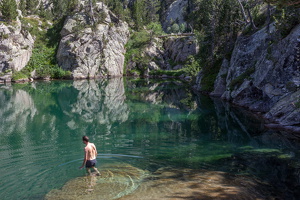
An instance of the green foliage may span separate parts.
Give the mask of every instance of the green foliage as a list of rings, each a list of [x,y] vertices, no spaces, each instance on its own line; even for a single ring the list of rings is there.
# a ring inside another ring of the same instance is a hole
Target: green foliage
[[[55,79],[69,78],[71,76],[71,72],[67,71],[64,70],[56,65],[46,65],[42,67],[37,69],[36,71],[36,75],[41,78],[47,78],[47,77]]]
[[[160,8],[160,0],[146,0],[145,2],[146,14],[145,19],[147,24],[150,23],[155,22],[159,22],[159,19],[158,12]]]
[[[37,14],[35,13],[39,10],[38,9],[37,5],[39,5],[39,1],[37,0],[26,0],[26,9],[27,13],[26,14],[30,15]]]
[[[298,108],[299,110],[300,106],[300,100],[298,100],[295,104],[296,108]]]
[[[179,33],[180,29],[179,25],[176,23],[174,23],[171,27],[171,33]]]
[[[180,23],[179,29],[181,33],[184,33],[187,29],[187,27],[186,23],[182,23],[181,25]]]
[[[218,74],[219,71],[221,67],[222,59],[217,59],[217,60],[213,66],[208,65],[204,67],[203,68],[203,77],[201,81],[201,90],[204,92],[212,92],[214,89],[214,83]]]
[[[49,47],[58,47],[58,45],[60,41],[61,37],[60,32],[61,31],[64,24],[65,19],[63,18],[64,19],[60,19],[54,22],[52,27],[47,29],[47,31],[45,36],[47,43],[45,44]]]
[[[196,59],[195,56],[190,55],[187,59],[185,66],[184,64],[185,68],[183,69],[188,75],[192,76],[196,76],[199,72],[201,68],[199,63],[199,59]]]
[[[134,32],[131,37],[127,44],[126,45],[126,49],[141,48],[143,47],[150,42],[150,36],[149,32],[145,31],[142,31],[138,32]]]
[[[150,61],[142,55],[143,49],[145,46],[145,45],[149,44],[151,37],[150,39],[150,34],[149,32],[144,30],[145,31],[135,32],[133,33],[131,37],[127,43],[125,47],[126,48],[125,61],[125,67],[129,60],[142,64],[140,65],[143,65]]]
[[[152,22],[147,25],[147,30],[150,30],[151,32],[154,36],[158,36],[164,34],[164,32],[163,32],[161,24],[158,22]]]
[[[19,4],[19,8],[22,12],[22,14],[26,14],[26,0],[20,0]]]
[[[2,31],[0,34],[0,39],[3,40],[10,38],[9,37],[9,35],[8,34],[4,34]]]
[[[240,86],[244,81],[245,79],[249,79],[250,75],[254,73],[255,71],[255,67],[250,67],[252,68],[248,68],[246,71],[236,78],[232,80],[229,86],[230,88],[230,90],[232,90],[236,87]]]
[[[2,0],[0,3],[1,12],[4,19],[10,21],[15,20],[18,15],[16,9],[17,11],[17,5],[15,0]]]
[[[13,81],[15,81],[23,79],[28,79],[29,75],[23,72],[24,71],[21,71],[13,73],[12,78]]]
[[[284,0],[264,0],[264,1],[273,5],[276,5],[280,7],[292,6],[296,8],[298,7],[299,9],[300,5],[300,1],[298,0],[288,0],[290,1]]]
[[[28,31],[33,36],[35,36],[35,46],[37,46],[45,44],[48,40],[47,36],[46,35],[47,31],[46,31],[49,25],[42,19],[38,19],[29,17],[25,17],[21,19],[22,25],[22,29]]]
[[[53,2],[53,13],[56,18],[59,19],[66,17],[66,16],[71,14],[78,8],[79,4],[79,0],[70,0],[66,1],[56,0],[52,0]]]
[[[56,53],[60,37],[59,33],[63,24],[63,20],[57,21],[59,22],[54,23],[53,27],[49,28],[47,32],[38,30],[38,26],[39,21],[37,19],[27,18],[22,19],[23,24],[23,28],[27,30],[36,37],[36,41],[35,46],[32,52],[32,55],[26,67],[19,72],[15,72],[13,75],[13,79],[16,80],[30,77],[32,71],[36,70],[36,75],[41,78],[47,78],[45,77],[56,78],[66,78],[70,77],[70,72],[63,70],[57,66],[56,61]]]
[[[182,69],[178,69],[180,70],[160,70],[150,71],[150,75],[157,76],[166,75],[172,77],[178,77],[186,72]]]
[[[144,21],[146,17],[145,14],[146,13],[145,10],[145,5],[143,0],[139,0],[141,1],[134,1],[134,3],[132,13],[133,19],[135,23],[135,26],[136,30],[142,30],[142,28],[145,23]]]
[[[298,8],[292,7],[285,7],[280,10],[280,12],[277,12],[273,17],[276,23],[275,24],[276,27],[280,32],[282,36],[282,37],[286,37],[295,26],[300,23],[300,13]]]

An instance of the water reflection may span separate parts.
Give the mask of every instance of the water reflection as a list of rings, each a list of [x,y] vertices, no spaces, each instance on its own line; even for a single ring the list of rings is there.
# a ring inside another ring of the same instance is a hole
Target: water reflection
[[[102,125],[102,128],[94,131],[100,131],[109,134],[113,123],[121,123],[127,120],[129,111],[127,106],[125,102],[125,92],[122,78],[115,78],[108,81],[104,80],[99,81],[91,80],[87,80],[77,81],[73,83],[73,86],[78,92],[76,99],[76,102],[70,105],[71,109],[69,111],[65,110],[64,114],[68,115],[72,119],[67,124],[69,128],[73,130],[78,128],[80,125],[73,120],[79,117],[81,121],[89,124]]]
[[[83,134],[87,134],[96,143],[100,153],[107,155],[128,155],[128,157],[119,157],[113,159],[125,161],[138,169],[152,173],[151,180],[142,187],[160,184],[166,184],[160,182],[167,173],[181,174],[184,172],[178,169],[188,170],[185,180],[192,176],[196,179],[213,172],[219,179],[216,188],[221,188],[218,194],[220,198],[227,182],[226,178],[236,175],[241,176],[252,184],[251,188],[257,188],[258,181],[264,181],[273,189],[285,197],[293,198],[299,196],[298,191],[300,183],[299,141],[296,136],[290,133],[267,130],[259,117],[231,105],[218,99],[212,99],[206,96],[193,94],[189,88],[180,82],[159,82],[152,80],[124,80],[120,78],[106,80],[57,81],[47,82],[40,82],[0,87],[0,94],[0,153],[1,157],[0,166],[0,178],[5,186],[0,189],[0,195],[10,199],[38,198],[43,196],[53,188],[60,188],[66,182],[78,177],[82,177],[82,173],[75,170],[81,163],[83,145],[80,139]],[[21,168],[15,172],[7,172],[12,165],[17,165]],[[101,157],[101,163],[110,162],[107,158]],[[217,171],[228,172],[232,175],[224,174],[220,175]],[[192,181],[186,184],[192,186],[197,184]],[[171,182],[177,179],[168,176]],[[201,174],[198,169],[207,170]],[[144,194],[141,188],[137,194]],[[155,176],[159,171],[163,176]],[[167,186],[166,190],[173,190]]]
[[[1,133],[4,133],[6,135],[10,135],[14,132],[21,134],[25,133],[26,129],[26,124],[33,119],[37,112],[37,110],[31,97],[27,92],[23,90],[19,90],[15,91],[10,88],[6,90],[0,90],[0,119],[1,119],[0,123]]]

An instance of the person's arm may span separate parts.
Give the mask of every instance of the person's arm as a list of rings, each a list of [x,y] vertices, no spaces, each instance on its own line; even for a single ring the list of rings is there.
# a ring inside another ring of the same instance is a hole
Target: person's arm
[[[97,158],[98,153],[97,152],[96,146],[94,144],[95,152],[95,157]]]
[[[79,168],[81,169],[85,166],[87,159],[87,151],[85,147],[85,153],[83,162],[81,167]]]

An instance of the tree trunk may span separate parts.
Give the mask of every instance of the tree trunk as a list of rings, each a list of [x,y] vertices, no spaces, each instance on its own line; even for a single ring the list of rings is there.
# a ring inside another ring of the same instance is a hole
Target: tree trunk
[[[247,17],[245,11],[245,10],[240,0],[237,0],[241,8],[242,13],[245,21],[247,25],[249,22],[247,19]]]
[[[247,8],[247,12],[250,20],[251,25],[253,29],[257,29],[257,28],[254,23],[251,13],[249,8]]]
[[[91,15],[90,18],[91,16],[92,25],[96,24],[95,23],[95,21],[93,9],[93,4],[92,0],[89,0],[90,14]]]

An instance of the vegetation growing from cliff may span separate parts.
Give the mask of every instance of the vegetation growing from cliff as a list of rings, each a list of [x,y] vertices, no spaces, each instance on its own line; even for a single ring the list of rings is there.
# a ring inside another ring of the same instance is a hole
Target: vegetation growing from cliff
[[[249,79],[251,74],[253,74],[255,71],[255,67],[252,67],[248,69],[243,73],[239,76],[232,80],[229,86],[230,90],[233,90],[236,86],[240,86],[245,80],[245,79]]]
[[[2,0],[0,3],[0,8],[3,18],[9,21],[15,20],[18,15],[17,10],[17,6],[16,1],[8,0]]]
[[[199,70],[204,69],[204,79],[207,87],[203,87],[210,90],[215,78],[217,71],[220,67],[219,59],[230,57],[233,48],[238,35],[243,34],[250,34],[256,31],[260,28],[274,22],[282,37],[285,37],[292,29],[296,25],[300,23],[300,4],[298,0],[285,1],[279,0],[188,0],[186,9],[184,7],[186,23],[180,25],[176,20],[168,29],[172,32],[178,31],[182,32],[188,29],[196,35],[200,48],[199,55],[195,56],[193,62],[184,63],[186,72],[191,75],[197,76]],[[29,69],[37,69],[39,65],[48,68],[56,68],[55,54],[59,41],[59,29],[53,34],[49,34],[53,29],[51,25],[47,25],[46,20],[53,22],[53,27],[62,27],[62,23],[66,17],[75,13],[82,9],[81,1],[77,0],[64,1],[56,0],[50,0],[49,4],[36,0],[20,0],[18,4],[14,1],[8,0],[2,0],[1,5],[2,17],[8,23],[12,22],[17,18],[17,4],[22,13],[23,16],[22,21],[23,29],[27,30],[36,37],[35,49],[32,59],[28,65]],[[173,1],[160,0],[134,0],[130,1],[118,0],[89,0],[85,1],[88,6],[86,10],[88,19],[87,22],[90,27],[94,22],[96,13],[91,12],[98,2],[104,2],[112,12],[116,14],[117,18],[123,20],[127,21],[131,29],[134,30],[131,38],[127,45],[126,61],[132,58],[139,63],[140,69],[132,69],[142,71],[152,58],[144,57],[142,49],[157,36],[163,32],[157,34],[154,30],[164,19],[166,12]],[[34,15],[39,17],[39,19],[31,17]]]
[[[62,22],[60,21],[55,24],[51,26],[49,21],[43,20],[39,18],[24,17],[22,20],[22,29],[27,31],[31,33],[35,39],[35,43],[31,58],[25,68],[18,72],[14,72],[12,79],[14,80],[25,79],[31,77],[31,73],[35,70],[35,76],[41,78],[65,78],[70,77],[70,72],[64,70],[59,67],[56,63],[56,53],[60,38],[59,33],[62,26]]]
[[[144,48],[152,42],[154,38],[163,33],[161,25],[158,23],[151,22],[153,23],[148,24],[147,29],[145,30],[138,31],[134,31],[131,36],[125,47],[126,48],[125,61],[124,67],[128,64],[129,60],[135,62],[139,64],[139,67],[136,69],[140,75],[141,75],[151,60],[151,58],[145,55],[144,52]],[[124,68],[124,71],[125,72],[126,72],[127,68]]]

